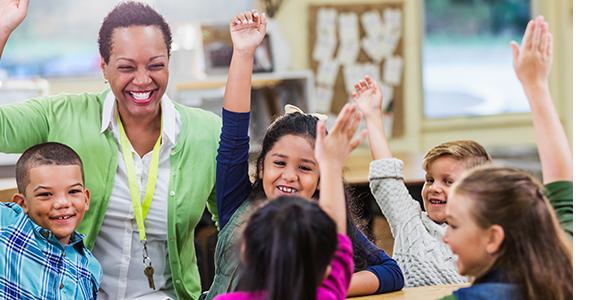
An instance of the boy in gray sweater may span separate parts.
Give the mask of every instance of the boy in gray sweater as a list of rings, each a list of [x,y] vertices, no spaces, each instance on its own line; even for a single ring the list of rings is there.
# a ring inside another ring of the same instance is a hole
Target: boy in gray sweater
[[[400,266],[405,277],[405,286],[409,287],[448,284],[467,283],[467,278],[458,274],[452,252],[442,240],[446,230],[445,210],[448,192],[451,185],[465,171],[471,168],[491,161],[490,156],[482,146],[473,141],[466,140],[443,143],[429,150],[424,159],[423,167],[426,172],[425,181],[422,191],[422,196],[426,212],[422,212],[419,203],[412,198],[404,182],[403,162],[393,157],[387,143],[383,127],[381,107],[382,95],[378,85],[367,76],[354,86],[356,91],[353,95],[366,120],[370,147],[373,159],[370,165],[369,178],[370,188],[377,202],[390,225],[392,234],[395,238],[393,256]]]

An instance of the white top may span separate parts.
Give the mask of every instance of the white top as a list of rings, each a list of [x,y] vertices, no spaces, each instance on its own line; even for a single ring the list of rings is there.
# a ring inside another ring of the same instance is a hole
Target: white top
[[[466,283],[468,278],[459,275],[453,254],[448,246],[443,241],[443,237],[447,228],[447,224],[437,224],[424,212],[422,212],[419,203],[412,198],[404,182],[403,175],[403,162],[397,158],[375,160],[370,163],[369,178],[370,189],[388,222],[394,239],[393,257],[397,262],[403,272],[406,287],[411,287],[435,285]]]
[[[158,178],[152,203],[144,223],[146,228],[148,253],[154,269],[154,280],[156,291],[151,289],[144,274],[143,253],[130,196],[126,165],[119,145],[117,173],[114,178],[113,188],[102,227],[96,239],[95,246],[92,252],[102,265],[104,274],[99,293],[99,299],[176,299],[176,294],[172,281],[167,248],[167,211],[168,187],[170,175],[170,154],[181,126],[179,115],[170,99],[166,95],[161,99],[162,119],[162,141],[159,150]],[[114,95],[109,92],[104,102],[101,131],[110,130],[119,143],[119,127],[115,117],[116,103]],[[141,157],[131,148],[138,183],[143,200],[146,191],[152,151]]]

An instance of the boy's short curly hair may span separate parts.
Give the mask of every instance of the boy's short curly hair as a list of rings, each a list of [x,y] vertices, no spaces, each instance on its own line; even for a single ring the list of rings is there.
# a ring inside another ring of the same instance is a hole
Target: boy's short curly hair
[[[454,159],[465,163],[467,169],[491,162],[491,157],[482,145],[472,140],[458,140],[456,141],[446,142],[436,146],[429,150],[426,154],[423,161],[423,169],[428,170],[433,161],[445,156],[448,156]]]
[[[104,19],[99,31],[98,43],[100,55],[105,63],[108,64],[112,45],[112,37],[113,33],[116,28],[126,27],[139,25],[142,26],[158,26],[162,33],[169,57],[171,52],[172,36],[171,31],[169,26],[161,15],[147,4],[135,1],[127,1],[118,4],[113,9]]]

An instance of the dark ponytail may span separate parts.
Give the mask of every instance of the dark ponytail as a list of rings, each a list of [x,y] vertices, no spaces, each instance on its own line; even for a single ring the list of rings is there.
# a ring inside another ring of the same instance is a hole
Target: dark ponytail
[[[326,269],[334,255],[337,244],[336,226],[332,219],[314,202],[296,196],[284,196],[269,202],[254,213],[250,218],[243,234],[244,247],[242,271],[238,290],[251,291],[267,291],[266,299],[312,300],[316,298],[317,289],[321,283]]]

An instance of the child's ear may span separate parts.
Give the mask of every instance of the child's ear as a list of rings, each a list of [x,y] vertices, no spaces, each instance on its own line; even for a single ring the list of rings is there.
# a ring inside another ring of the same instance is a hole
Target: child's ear
[[[12,202],[16,203],[23,208],[24,212],[27,213],[28,209],[26,204],[25,201],[25,197],[24,195],[19,193],[15,193],[12,197]]]
[[[504,240],[505,236],[503,228],[499,225],[492,225],[488,230],[488,239],[486,247],[486,252],[491,255],[495,254],[499,251],[502,244]]]
[[[86,213],[89,208],[89,206],[90,200],[89,202],[90,197],[90,193],[88,189],[86,188],[84,189],[85,203],[85,210],[84,210]]]

